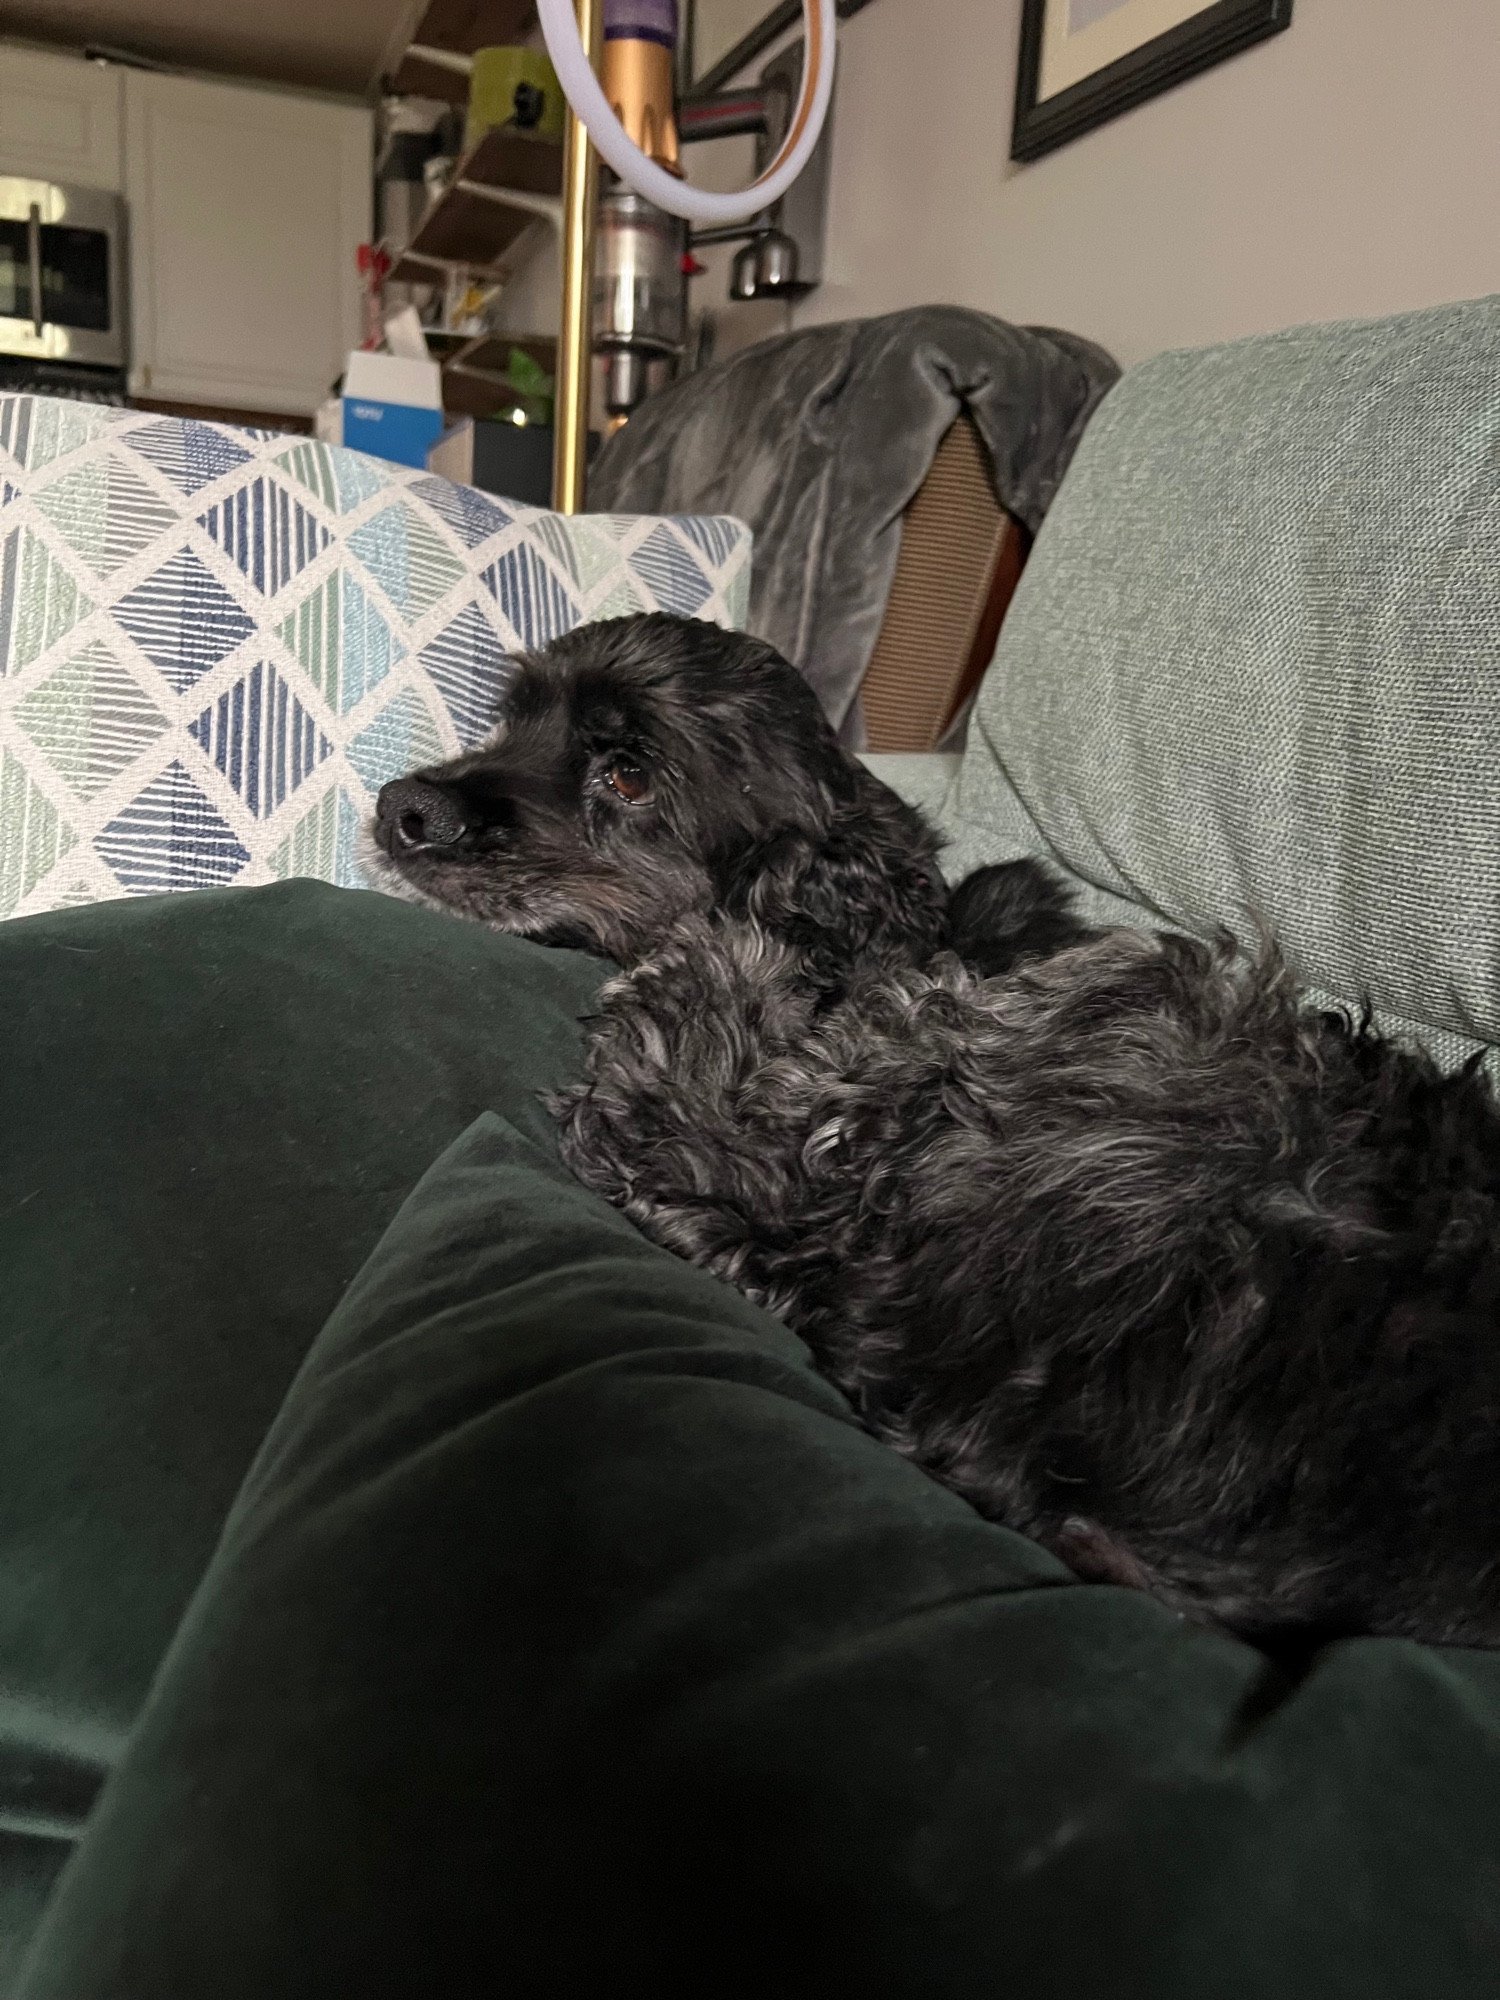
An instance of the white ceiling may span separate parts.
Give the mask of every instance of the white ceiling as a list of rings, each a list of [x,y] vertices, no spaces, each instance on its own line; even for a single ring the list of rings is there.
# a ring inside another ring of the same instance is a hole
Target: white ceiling
[[[75,48],[100,42],[176,65],[233,76],[369,96],[423,9],[423,0],[251,0],[248,5],[227,0],[0,0],[0,34]]]

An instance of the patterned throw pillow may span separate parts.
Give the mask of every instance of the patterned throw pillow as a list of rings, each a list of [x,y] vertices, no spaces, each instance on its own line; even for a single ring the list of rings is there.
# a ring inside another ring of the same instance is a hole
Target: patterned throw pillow
[[[727,518],[562,517],[306,439],[18,395],[0,398],[0,918],[118,896],[305,876],[369,887],[359,863],[360,830],[381,784],[416,764],[453,755],[484,736],[512,654],[587,621],[657,609],[739,626],[748,606],[750,533]]]

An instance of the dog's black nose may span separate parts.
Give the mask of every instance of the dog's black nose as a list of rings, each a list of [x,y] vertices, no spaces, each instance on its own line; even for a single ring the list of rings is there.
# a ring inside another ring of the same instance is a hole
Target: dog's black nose
[[[377,820],[393,853],[411,853],[451,847],[462,837],[468,823],[458,802],[446,791],[416,779],[400,779],[384,785],[377,798]]]

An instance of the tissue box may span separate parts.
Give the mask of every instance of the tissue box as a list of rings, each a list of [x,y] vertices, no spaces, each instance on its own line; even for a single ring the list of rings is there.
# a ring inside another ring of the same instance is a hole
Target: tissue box
[[[345,373],[342,404],[344,446],[394,462],[419,467],[426,466],[428,449],[443,430],[440,370],[436,362],[360,351],[349,354]]]
[[[341,396],[331,395],[320,404],[314,416],[313,435],[320,442],[334,446],[341,446],[343,442],[343,405]]]

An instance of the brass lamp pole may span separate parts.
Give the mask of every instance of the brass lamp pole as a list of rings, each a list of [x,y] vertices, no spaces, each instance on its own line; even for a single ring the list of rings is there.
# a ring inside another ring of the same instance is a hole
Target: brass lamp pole
[[[566,118],[564,152],[561,319],[556,380],[553,509],[566,515],[580,512],[584,505],[591,382],[591,332],[594,223],[597,204],[598,158],[583,125],[569,106]],[[602,52],[604,0],[574,0],[581,39],[597,74]]]

